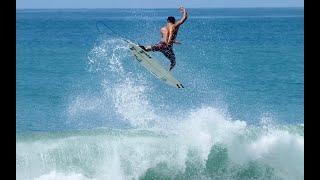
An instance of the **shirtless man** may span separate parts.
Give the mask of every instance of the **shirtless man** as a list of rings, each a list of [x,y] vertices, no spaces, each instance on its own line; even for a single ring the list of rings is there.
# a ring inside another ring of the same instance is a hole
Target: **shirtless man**
[[[181,25],[185,22],[188,17],[188,14],[184,7],[180,7],[179,9],[183,16],[181,19],[176,22],[175,17],[171,16],[167,18],[167,22],[166,26],[162,27],[160,31],[162,37],[160,42],[159,43],[152,46],[146,46],[148,47],[140,46],[140,47],[146,51],[158,51],[163,53],[170,61],[171,62],[169,70],[170,71],[172,70],[176,63],[175,59],[175,55],[173,51],[173,44],[180,44],[176,39],[180,25]]]

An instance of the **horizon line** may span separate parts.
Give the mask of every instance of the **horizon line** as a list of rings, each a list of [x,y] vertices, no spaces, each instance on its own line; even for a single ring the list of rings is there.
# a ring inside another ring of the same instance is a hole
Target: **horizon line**
[[[145,8],[132,7],[134,8],[122,7],[114,7],[102,8],[99,7],[95,8],[16,8],[16,10],[77,10],[75,9],[81,10],[79,9],[87,10],[91,10],[102,9],[100,10],[107,9],[176,9],[178,8],[170,7],[165,7],[153,8],[149,7]],[[249,6],[248,7],[244,6],[242,7],[197,7],[185,8],[188,9],[243,9],[247,8],[246,9],[252,8],[250,9],[257,8],[304,8],[304,6],[259,6],[255,7]]]

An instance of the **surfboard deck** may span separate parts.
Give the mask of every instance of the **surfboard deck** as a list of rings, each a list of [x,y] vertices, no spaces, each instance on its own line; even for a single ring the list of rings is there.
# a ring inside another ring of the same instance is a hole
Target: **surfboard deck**
[[[159,79],[165,83],[176,88],[184,88],[184,86],[167,70],[160,65],[156,59],[155,59],[151,56],[149,54],[136,44],[130,42],[129,44],[129,48],[132,53],[139,64],[140,64],[152,74]]]

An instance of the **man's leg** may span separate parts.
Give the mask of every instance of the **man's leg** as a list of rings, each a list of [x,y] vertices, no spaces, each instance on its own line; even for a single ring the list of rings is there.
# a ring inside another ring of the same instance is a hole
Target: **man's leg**
[[[170,65],[169,71],[171,71],[174,67],[176,65],[176,61],[174,52],[173,52],[172,48],[171,48],[167,50],[162,53],[169,59],[171,64]]]
[[[148,52],[151,51],[161,51],[166,48],[165,44],[160,42],[160,43],[150,46],[143,46],[139,45],[139,47],[140,47],[144,50]]]

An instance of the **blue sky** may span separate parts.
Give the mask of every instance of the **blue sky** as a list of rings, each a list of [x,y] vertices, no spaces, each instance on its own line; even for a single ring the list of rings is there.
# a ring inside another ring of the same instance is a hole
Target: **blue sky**
[[[16,0],[16,8],[21,9],[36,8],[74,8],[175,8],[181,4],[188,8],[211,7],[304,7],[304,0]]]

